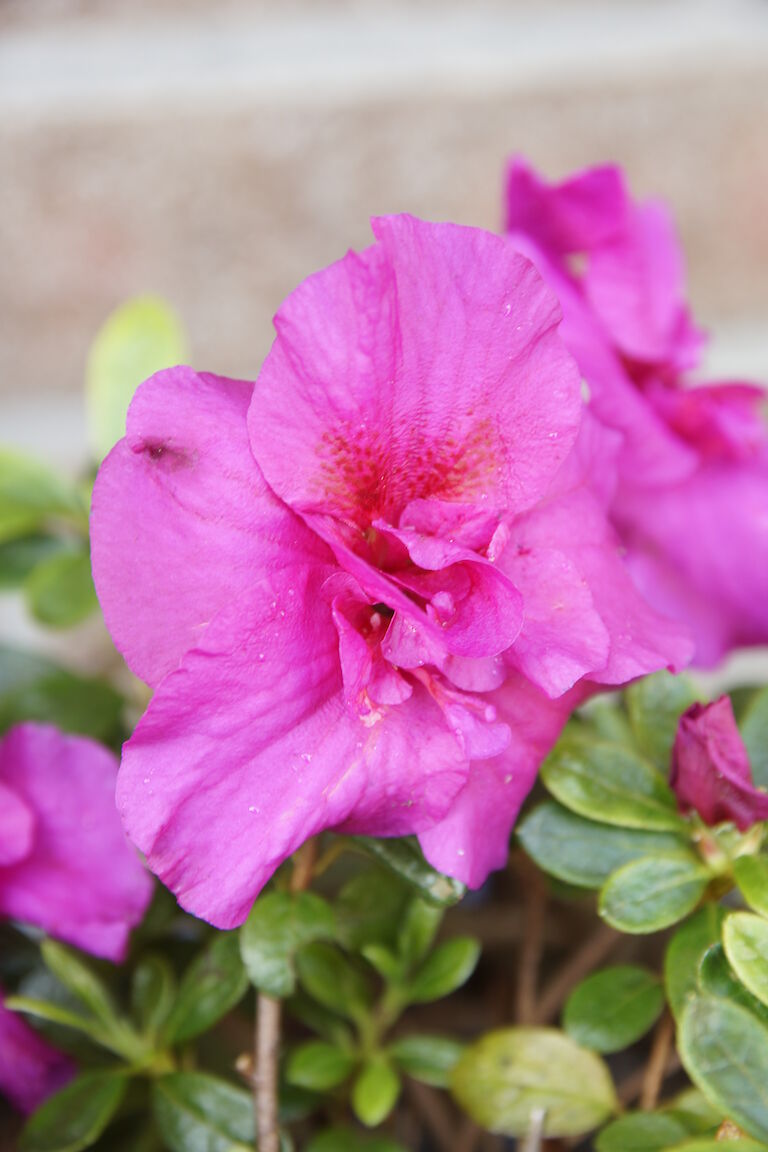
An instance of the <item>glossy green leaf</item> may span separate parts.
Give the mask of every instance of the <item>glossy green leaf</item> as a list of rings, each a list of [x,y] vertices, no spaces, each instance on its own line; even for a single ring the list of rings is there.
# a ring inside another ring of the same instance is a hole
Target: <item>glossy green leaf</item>
[[[723,945],[718,943],[711,946],[704,954],[699,965],[698,984],[702,993],[725,999],[742,1006],[760,1018],[764,1023],[768,1024],[768,1007],[755,997],[737,978],[729,963]]]
[[[737,884],[746,902],[760,915],[768,918],[768,857],[763,855],[756,856],[748,855],[736,858],[733,865],[733,874]]]
[[[680,716],[697,699],[693,684],[683,676],[675,676],[666,671],[660,671],[650,676],[642,677],[625,690],[624,696],[633,734],[639,749],[666,774],[669,768],[672,748]]]
[[[388,1053],[402,1071],[417,1080],[435,1087],[445,1088],[449,1086],[452,1072],[463,1052],[465,1046],[452,1038],[434,1035],[421,1034],[402,1037],[389,1046]]]
[[[121,1104],[128,1082],[125,1076],[117,1072],[88,1072],[80,1075],[62,1090],[47,1100],[28,1122],[19,1141],[19,1152],[78,1152],[91,1146],[105,1129]]]
[[[759,1001],[768,1006],[768,920],[750,912],[735,912],[725,918],[722,935],[724,949],[731,966],[741,982]]]
[[[64,987],[68,989],[89,1011],[98,1020],[109,1025],[115,1021],[116,1008],[110,994],[102,981],[88,964],[72,949],[52,939],[45,939],[41,946],[42,959],[48,969]]]
[[[103,681],[83,678],[67,671],[40,657],[0,646],[0,733],[17,723],[32,721],[54,724],[64,731],[86,735],[105,743],[114,744],[120,740],[123,703],[122,697]]]
[[[179,1071],[155,1081],[152,1090],[152,1105],[159,1132],[170,1152],[253,1152],[254,1142],[253,1096],[247,1091],[207,1074]]]
[[[353,1110],[359,1121],[368,1127],[375,1127],[385,1120],[396,1104],[400,1091],[401,1083],[397,1072],[384,1056],[377,1056],[366,1063],[353,1085],[351,1100]]]
[[[132,1008],[134,1017],[140,1030],[152,1037],[157,1034],[166,1021],[176,999],[176,983],[173,970],[165,957],[159,954],[144,957],[134,971],[132,981]]]
[[[26,601],[29,611],[38,621],[51,627],[64,628],[73,626],[87,617],[99,606],[92,580],[89,550],[84,548],[76,551],[68,550],[55,553],[35,567],[25,582],[24,587]]]
[[[147,296],[130,300],[112,312],[99,331],[90,350],[86,378],[86,392],[89,435],[95,453],[100,460],[125,433],[126,412],[137,386],[158,370],[184,363],[187,355],[185,334],[176,315],[162,299]]]
[[[593,974],[579,984],[568,999],[564,1010],[563,1023],[566,1030],[577,1042],[596,1051],[607,1053],[618,1051],[632,1044],[650,1029],[663,1010],[665,999],[660,980],[649,972],[636,966],[624,965],[606,968]]]
[[[333,938],[335,931],[334,913],[325,900],[312,893],[271,892],[258,898],[240,933],[240,949],[245,968],[252,983],[263,992],[275,998],[283,998],[292,994],[296,986],[296,952],[312,941]]]
[[[391,871],[379,866],[369,866],[353,877],[344,885],[334,903],[338,938],[348,949],[357,950],[370,943],[395,948],[399,926],[413,897],[413,887]]]
[[[753,780],[755,784],[762,788],[768,788],[768,687],[764,687],[752,697],[741,720],[740,729],[749,757]]]
[[[621,931],[636,934],[651,933],[671,925],[687,916],[698,904],[708,884],[708,873],[692,854],[690,857],[646,857],[625,865],[611,876],[600,891],[599,912],[605,921]]]
[[[742,1007],[726,1000],[707,996],[697,996],[689,1000],[682,1014],[678,1035],[678,1048],[685,1068],[692,1080],[723,1113],[750,1135],[762,1140],[768,1140],[768,1028]]]
[[[664,967],[664,976],[668,1002],[675,1017],[679,1017],[689,997],[696,994],[698,987],[698,972],[701,961],[707,950],[720,941],[721,926],[724,913],[719,904],[707,903],[676,931],[667,948]]]
[[[321,1041],[309,1041],[293,1051],[288,1060],[286,1068],[286,1078],[291,1084],[317,1092],[325,1092],[338,1086],[348,1078],[356,1066],[357,1061],[354,1055],[335,1046]]]
[[[444,909],[416,898],[411,901],[407,909],[399,930],[397,941],[399,954],[407,966],[411,966],[424,959],[431,947],[444,915]]]
[[[165,1038],[174,1044],[186,1041],[208,1030],[240,1001],[248,986],[248,978],[241,958],[239,940],[237,931],[217,934],[188,968],[181,981],[176,998],[163,1031]]]
[[[429,956],[408,983],[407,996],[410,1003],[424,1003],[436,1000],[449,995],[464,984],[473,973],[480,956],[480,946],[477,940],[469,937],[455,937],[440,944]]]
[[[76,487],[67,480],[59,476],[37,461],[21,454],[0,448],[0,542],[35,532],[51,520],[64,520],[85,532],[87,528],[87,510]]]
[[[518,1137],[527,1133],[532,1113],[537,1110],[546,1111],[545,1132],[547,1136],[578,1136],[602,1124],[618,1107],[611,1076],[601,1058],[555,1029],[537,1028],[510,1028],[489,1033],[466,1049],[452,1073],[452,1090],[460,1105],[480,1126],[492,1132]]]
[[[316,941],[306,946],[297,956],[297,967],[299,979],[304,989],[323,1006],[351,1020],[359,1020],[367,1014],[372,999],[370,987],[366,978],[336,946],[323,941]]]
[[[668,855],[678,851],[687,855],[690,849],[687,837],[668,832],[653,832],[601,824],[575,814],[553,801],[545,801],[524,819],[518,829],[518,836],[526,852],[544,871],[567,883],[588,888],[599,888],[614,871],[633,860],[646,856]]]
[[[335,1012],[324,1007],[300,989],[284,1002],[290,1015],[301,1022],[310,1030],[335,1045],[347,1048],[353,1044],[353,1033],[348,1024],[341,1020]]]
[[[542,778],[547,788],[561,803],[578,814],[597,821],[624,827],[666,831],[684,828],[673,793],[660,773],[650,763],[621,745],[571,737],[560,741],[542,766]]]
[[[596,1152],[662,1152],[686,1139],[690,1134],[685,1125],[679,1120],[663,1113],[637,1112],[623,1116],[614,1121],[601,1131],[595,1141]]]
[[[449,906],[458,902],[466,892],[466,887],[456,880],[437,871],[427,863],[415,838],[380,838],[356,837],[355,842],[378,861],[382,863],[417,890],[423,899],[441,906]]]
[[[351,1129],[333,1128],[314,1136],[306,1146],[306,1152],[406,1152],[403,1146],[384,1136],[361,1137],[360,1133]]]

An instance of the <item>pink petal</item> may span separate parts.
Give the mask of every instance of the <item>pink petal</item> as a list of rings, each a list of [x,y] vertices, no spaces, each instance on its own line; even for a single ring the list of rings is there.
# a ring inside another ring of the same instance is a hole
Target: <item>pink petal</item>
[[[75,1074],[75,1067],[68,1058],[50,1046],[17,1015],[4,1007],[0,989],[0,1091],[23,1113],[28,1114],[36,1110],[46,1098],[61,1089]]]
[[[24,801],[11,790],[0,783],[0,868],[15,863],[29,855],[33,842],[35,823],[34,813]]]
[[[352,255],[305,281],[284,303],[276,319],[277,337],[257,382],[248,422],[253,451],[271,487],[296,510],[332,513],[363,524],[381,516],[392,524],[410,501],[427,498],[467,503],[483,497],[490,506],[524,508],[534,503],[572,444],[579,423],[580,403],[577,375],[555,332],[560,314],[555,300],[527,261],[515,254],[504,240],[474,229],[428,224],[403,216],[374,221],[378,243],[360,255]]]
[[[566,719],[579,700],[576,692],[552,701],[522,677],[512,677],[503,687],[489,697],[498,710],[498,717],[510,728],[511,740],[506,750],[495,758],[473,763],[465,787],[454,802],[446,818],[431,829],[420,833],[419,839],[426,858],[434,867],[474,888],[479,887],[493,870],[504,866],[508,857],[510,833],[522,804],[534,782],[540,764],[555,742]]]
[[[768,820],[768,795],[754,787],[747,752],[736,725],[730,699],[724,696],[709,705],[694,704],[681,716],[674,744],[670,780],[683,810],[694,808],[709,825],[731,820],[743,831],[759,820]]]
[[[247,436],[246,413],[254,385],[177,368],[158,373],[139,388],[129,410],[126,438],[118,444],[101,467],[94,490],[91,530],[94,579],[108,629],[134,672],[153,686],[178,664],[185,651],[196,644],[218,609],[244,595],[263,566],[288,567],[297,554],[325,557],[325,550],[292,514],[273,497],[252,458]]]
[[[506,196],[506,231],[526,233],[545,251],[557,256],[586,251],[611,239],[623,228],[627,215],[627,195],[621,170],[615,166],[596,167],[578,172],[559,184],[548,184],[519,156],[511,160],[507,173]]]
[[[111,753],[88,739],[62,734],[52,727],[25,723],[10,730],[0,743],[0,779],[35,815],[34,841],[27,857],[0,870],[0,915],[30,923],[89,952],[117,961],[123,956],[130,928],[139,922],[151,897],[152,885],[132,847],[127,843],[115,809],[114,794],[117,765]]]
[[[342,825],[378,835],[416,831],[442,814],[467,774],[463,756],[436,708],[421,690],[403,703],[360,718],[351,716],[343,699],[337,631],[321,590],[328,570],[312,568],[286,575],[278,573],[254,589],[249,603],[233,604],[212,623],[201,643],[162,684],[124,752],[117,797],[129,834],[147,855],[149,865],[177,895],[183,907],[225,929],[243,922],[258,892],[282,861],[310,836],[325,828]]]

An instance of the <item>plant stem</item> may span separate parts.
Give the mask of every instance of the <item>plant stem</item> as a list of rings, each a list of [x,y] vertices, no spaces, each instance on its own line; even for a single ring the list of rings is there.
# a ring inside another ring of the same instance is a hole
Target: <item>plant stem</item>
[[[651,1111],[656,1105],[664,1078],[671,1046],[674,1035],[674,1026],[671,1016],[665,1013],[658,1024],[653,1038],[651,1050],[642,1083],[640,1102],[641,1110]]]
[[[260,992],[257,999],[257,1015],[255,1041],[254,1107],[256,1130],[256,1146],[259,1152],[279,1152],[280,1141],[278,1115],[278,1070],[281,1035],[281,1002]],[[317,840],[306,841],[294,854],[290,888],[291,892],[300,892],[307,888],[312,880],[317,852]]]

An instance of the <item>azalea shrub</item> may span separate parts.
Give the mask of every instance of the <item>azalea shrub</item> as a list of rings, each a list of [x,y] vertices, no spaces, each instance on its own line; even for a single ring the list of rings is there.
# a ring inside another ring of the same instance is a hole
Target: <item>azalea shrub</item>
[[[149,297],[126,303],[96,335],[85,377],[93,460],[75,480],[8,448],[0,454],[0,583],[36,625],[34,649],[0,648],[0,1145],[4,1152],[182,1152],[500,1149],[595,1148],[599,1152],[706,1152],[734,1142],[745,1152],[768,1148],[768,687],[725,680],[721,665],[735,649],[768,644],[768,432],[758,385],[695,378],[705,341],[686,304],[681,253],[666,207],[633,199],[618,168],[596,168],[550,185],[519,157],[507,168],[504,233],[398,216],[374,219],[371,245],[306,278],[277,310],[274,344],[254,382],[183,367],[191,341],[166,303]],[[70,629],[92,655],[74,670],[52,658],[54,630]]]

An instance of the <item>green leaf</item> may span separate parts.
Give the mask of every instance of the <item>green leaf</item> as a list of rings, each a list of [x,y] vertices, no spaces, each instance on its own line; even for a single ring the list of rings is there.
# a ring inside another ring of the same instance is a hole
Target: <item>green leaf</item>
[[[397,940],[399,953],[408,968],[424,959],[431,947],[444,915],[444,909],[416,898],[411,901],[402,921]]]
[[[163,300],[148,296],[129,300],[110,315],[97,334],[90,351],[86,376],[86,393],[89,436],[96,456],[101,459],[124,434],[127,410],[137,386],[158,370],[184,363],[187,354],[185,333],[176,315]]]
[[[672,748],[680,716],[697,699],[693,684],[683,676],[674,676],[665,670],[649,676],[643,677],[627,688],[624,694],[632,731],[639,749],[666,774],[669,768]]]
[[[431,954],[409,982],[406,991],[409,1003],[424,1003],[433,1001],[449,995],[464,984],[473,973],[480,956],[480,946],[478,941],[469,937],[455,937],[444,942]]]
[[[768,686],[755,693],[746,709],[740,725],[740,731],[748,753],[754,783],[761,788],[768,788]]]
[[[325,1092],[338,1086],[350,1076],[357,1063],[355,1056],[333,1045],[320,1041],[309,1041],[293,1051],[288,1060],[286,1070],[286,1078],[289,1083],[317,1092]]]
[[[722,1112],[748,1133],[759,1139],[768,1140],[768,1029],[744,1008],[725,1000],[707,996],[691,998],[682,1014],[678,1036],[678,1048],[685,1068],[692,1080]]]
[[[400,1079],[396,1071],[385,1057],[378,1056],[371,1059],[363,1068],[353,1086],[351,1102],[354,1113],[361,1122],[368,1127],[374,1127],[383,1122],[395,1106],[400,1092]]]
[[[403,978],[403,962],[401,958],[382,945],[368,944],[360,948],[360,953],[382,978],[386,982],[397,983]]]
[[[633,1043],[648,1031],[662,1012],[665,1000],[663,989],[658,978],[642,968],[626,965],[606,968],[590,976],[577,986],[566,1003],[563,1020],[566,1031],[579,1043],[596,1051],[607,1053],[619,1051]]]
[[[340,1019],[338,1015],[324,1007],[300,990],[285,1001],[286,1008],[292,1017],[302,1022],[308,1029],[329,1041],[333,1046],[350,1047],[353,1041],[353,1034],[347,1024]]]
[[[253,1152],[254,1138],[253,1100],[250,1093],[215,1077],[203,1073],[181,1072],[168,1075],[156,1081],[152,1089],[152,1105],[159,1132],[171,1152]]]
[[[599,888],[614,871],[633,860],[646,856],[668,855],[678,851],[687,855],[690,849],[687,838],[667,832],[651,832],[601,824],[574,814],[553,801],[546,801],[524,819],[518,829],[518,836],[526,852],[538,866],[551,875],[565,882],[587,888]]]
[[[729,1144],[733,1152],[768,1152],[768,1146],[747,1138],[723,1139],[713,1138],[695,1138],[676,1145],[668,1152],[727,1152]],[[738,1142],[738,1149],[734,1148]]]
[[[572,736],[558,744],[542,766],[542,778],[549,791],[564,805],[578,814],[594,820],[624,827],[674,831],[686,827],[678,812],[674,795],[664,779],[650,763],[621,745],[600,742]]]
[[[540,1109],[546,1112],[545,1131],[546,1136],[576,1136],[595,1128],[616,1111],[618,1105],[608,1069],[598,1055],[579,1046],[570,1038],[554,1029],[536,1028],[510,1028],[489,1033],[467,1048],[455,1068],[452,1079],[453,1092],[460,1105],[479,1125],[492,1132],[521,1137],[528,1132],[532,1112]]]
[[[410,1035],[399,1039],[389,1046],[388,1053],[402,1071],[419,1081],[435,1087],[446,1088],[450,1086],[451,1074],[464,1050],[464,1045],[448,1037],[433,1035]]]
[[[208,1030],[240,1001],[248,986],[248,978],[242,962],[237,932],[222,932],[217,934],[190,966],[183,976],[175,1001],[163,1031],[166,1039],[174,1044],[186,1041]]]
[[[93,1144],[105,1129],[121,1104],[128,1082],[124,1075],[112,1071],[83,1073],[59,1092],[47,1100],[29,1120],[19,1141],[19,1152],[79,1152]]]
[[[97,608],[98,604],[91,574],[90,554],[85,547],[76,551],[70,550],[60,551],[39,563],[30,574],[24,585],[25,598],[29,611],[38,621],[51,627],[64,628],[73,626],[83,620]]]
[[[9,1010],[31,1016],[37,1019],[77,1031],[85,1035],[95,1043],[112,1051],[114,1050],[108,1029],[102,1024],[92,1018],[70,1008],[48,1001],[27,996],[18,996],[5,997],[4,1004]]]
[[[686,1139],[690,1133],[680,1120],[662,1113],[652,1113],[641,1112],[625,1115],[614,1121],[601,1131],[595,1141],[596,1152],[661,1152]]]
[[[301,948],[315,940],[333,938],[335,930],[333,911],[324,899],[312,893],[295,893],[274,892],[260,896],[240,932],[240,949],[245,968],[252,983],[263,992],[275,998],[283,998],[293,994],[296,986],[296,954]]]
[[[749,991],[762,1003],[768,1006],[768,921],[757,915],[747,912],[736,912],[726,917],[723,926],[723,946],[728,959],[737,976]]]
[[[365,977],[341,952],[336,946],[322,941],[315,941],[307,946],[298,954],[297,961],[298,976],[304,989],[322,1005],[351,1020],[359,1020],[367,1015],[371,1001],[371,990]]]
[[[145,956],[134,970],[132,982],[132,1010],[140,1031],[154,1037],[166,1021],[176,999],[176,984],[173,970],[165,957],[159,954]]]
[[[116,1008],[110,994],[101,980],[74,950],[52,939],[45,939],[41,946],[42,958],[47,968],[61,984],[71,992],[81,1003],[85,1005],[96,1019],[108,1026],[114,1025],[116,1018]]]
[[[31,534],[0,543],[0,590],[14,589],[20,586],[34,568],[39,564],[61,550],[65,546],[61,540],[52,536],[39,534]]]
[[[402,1145],[398,1144],[386,1137],[374,1136],[366,1138],[361,1136],[359,1132],[351,1129],[333,1128],[314,1136],[306,1147],[305,1152],[406,1152]]]
[[[702,958],[711,946],[719,942],[722,922],[724,913],[721,906],[708,902],[676,931],[667,948],[664,967],[665,983],[668,1001],[674,1016],[679,1017],[689,997],[696,994],[698,987],[698,971]]]
[[[120,695],[102,681],[79,677],[37,656],[0,646],[0,733],[18,723],[33,721],[53,724],[64,731],[86,735],[105,743],[114,744],[120,740],[123,701]]]
[[[51,519],[61,519],[75,525],[83,532],[87,529],[87,510],[76,487],[57,475],[42,464],[21,454],[0,448],[0,542],[35,532]]]
[[[375,866],[368,867],[345,884],[334,904],[338,938],[349,950],[360,950],[364,945],[375,944],[394,946],[398,930],[413,893],[413,887],[389,870]]]
[[[458,902],[466,892],[466,887],[459,882],[435,870],[426,862],[415,838],[392,838],[380,839],[365,837],[356,837],[354,842],[417,890],[423,899],[440,906],[449,906]]]
[[[757,856],[747,855],[736,858],[733,864],[733,874],[737,884],[746,902],[760,915],[768,918],[768,857],[761,855]]]
[[[672,925],[686,916],[696,907],[707,886],[709,875],[692,853],[690,856],[648,857],[631,862],[612,874],[601,890],[599,901],[599,913],[609,924],[623,932],[637,934],[650,933]]]
[[[745,986],[737,979],[729,963],[723,945],[718,943],[711,946],[705,953],[700,962],[698,976],[698,984],[701,992],[739,1004],[760,1018],[764,1023],[768,1024],[768,1008],[749,992]]]

